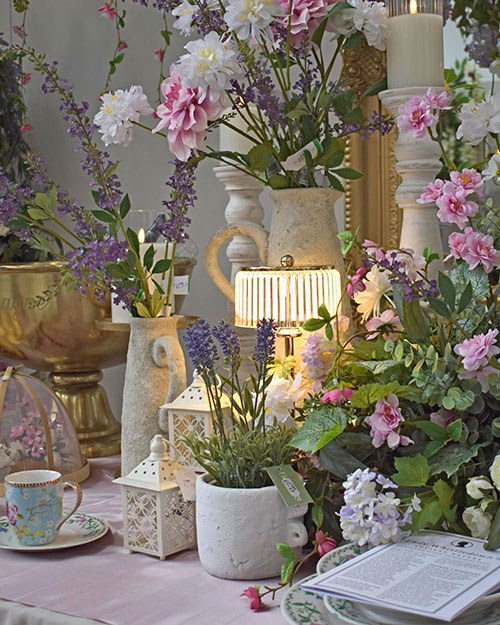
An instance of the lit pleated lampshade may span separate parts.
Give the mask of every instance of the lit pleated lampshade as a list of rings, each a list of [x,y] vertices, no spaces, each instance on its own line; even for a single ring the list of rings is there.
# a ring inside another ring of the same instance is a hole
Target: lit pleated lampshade
[[[318,315],[318,307],[323,303],[333,315],[341,296],[341,282],[340,273],[334,267],[304,267],[282,266],[284,267],[242,269],[235,276],[235,326],[256,327],[259,320],[265,318],[273,318],[280,328],[299,328],[305,320]],[[293,263],[293,259],[287,256],[282,260],[282,264]]]

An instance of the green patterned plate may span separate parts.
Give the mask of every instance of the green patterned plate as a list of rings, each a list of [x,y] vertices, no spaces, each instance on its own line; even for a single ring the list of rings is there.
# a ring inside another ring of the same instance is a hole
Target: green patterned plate
[[[0,549],[7,549],[21,551],[49,551],[77,546],[97,540],[106,534],[109,528],[105,521],[96,517],[80,512],[75,512],[63,525],[55,541],[47,544],[36,546],[28,546],[20,545],[11,534],[9,528],[9,523],[7,517],[0,517]]]
[[[290,588],[283,597],[281,604],[281,611],[287,622],[293,625],[342,625],[342,622],[327,609],[322,597],[324,596],[302,589],[301,584],[314,578],[317,575],[312,575],[305,578]]]
[[[352,543],[348,543],[348,544],[341,546],[325,555],[318,561],[316,569],[318,574],[322,574],[332,569],[345,561],[363,553],[368,549],[365,547],[360,547]]]

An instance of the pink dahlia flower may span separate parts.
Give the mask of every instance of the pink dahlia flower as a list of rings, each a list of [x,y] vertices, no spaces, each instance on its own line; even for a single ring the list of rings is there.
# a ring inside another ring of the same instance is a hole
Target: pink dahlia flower
[[[473,231],[471,227],[467,227],[464,232],[455,232],[449,235],[448,242],[450,250],[450,255],[458,259],[463,259],[463,252],[466,242],[469,233]]]
[[[291,14],[289,16],[290,10],[290,4],[289,0],[280,0],[280,4],[284,9],[286,15],[282,19],[282,24],[286,29],[288,26],[288,21],[290,18],[290,32],[291,42],[294,47],[301,47],[304,33],[307,32],[310,40],[312,35],[321,22],[327,15],[329,8],[333,1],[329,0],[292,0]]]
[[[472,270],[481,263],[486,273],[490,273],[500,262],[500,252],[494,246],[492,237],[486,234],[484,235],[478,232],[474,232],[467,236],[465,243],[462,249],[462,257]]]
[[[442,196],[443,191],[444,181],[440,179],[436,179],[433,183],[430,183],[425,187],[424,192],[417,200],[417,203],[422,204],[428,203],[435,202]]]
[[[192,150],[201,149],[206,136],[209,121],[216,119],[224,111],[224,106],[221,101],[213,102],[205,94],[200,87],[194,89],[182,87],[180,75],[171,67],[171,76],[162,83],[161,90],[165,100],[156,110],[156,114],[160,121],[152,132],[157,132],[164,128],[168,128],[168,142],[170,150],[174,153],[177,158],[183,161],[187,161],[191,155]]]
[[[478,205],[474,202],[466,199],[467,192],[461,187],[457,187],[453,183],[447,182],[443,188],[443,194],[436,202],[439,209],[437,215],[440,220],[447,223],[455,223],[462,229],[466,226],[469,217],[474,216],[478,210]]]
[[[325,536],[324,532],[321,530],[317,530],[315,538],[318,548],[318,552],[320,556],[322,556],[337,548],[337,543],[333,538]]]
[[[448,93],[444,91],[437,95],[432,88],[428,88],[425,98],[431,108],[441,110],[446,110],[451,109]]]
[[[384,399],[377,400],[374,413],[364,420],[371,428],[370,434],[372,438],[372,443],[374,447],[379,448],[386,440],[389,448],[393,449],[400,445],[406,446],[414,442],[409,438],[401,435],[395,430],[404,419],[399,406],[399,401],[397,396],[391,393]]]
[[[244,596],[248,597],[251,601],[250,602],[250,609],[254,611],[259,611],[263,609],[264,605],[262,602],[259,591],[257,587],[253,586],[248,588],[243,591],[240,596]]]
[[[412,132],[415,138],[422,138],[427,136],[427,129],[432,126],[437,122],[437,118],[433,113],[426,98],[415,96],[401,106],[399,110],[400,114],[397,119],[397,123],[401,132]]]
[[[500,349],[496,345],[496,338],[498,334],[498,329],[491,329],[485,334],[474,335],[471,339],[467,339],[454,347],[454,351],[462,357],[462,364],[467,371],[475,371],[487,365],[490,358],[500,353]]]
[[[475,192],[479,194],[483,192],[484,183],[480,173],[474,169],[470,169],[464,168],[461,172],[453,171],[450,174],[450,180],[458,187],[460,187],[466,191],[466,195]]]

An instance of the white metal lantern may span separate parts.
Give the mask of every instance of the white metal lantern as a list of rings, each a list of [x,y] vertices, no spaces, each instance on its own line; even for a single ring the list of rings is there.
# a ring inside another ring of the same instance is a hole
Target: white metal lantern
[[[113,480],[122,486],[124,525],[124,546],[130,550],[154,555],[163,560],[167,556],[185,549],[196,547],[195,513],[193,501],[185,501],[175,480],[175,472],[183,468],[167,455],[167,445],[161,435],[156,435],[151,442],[151,454],[126,476]]]
[[[196,471],[203,471],[202,467],[195,461],[189,448],[180,438],[184,436],[190,436],[193,431],[200,437],[208,437],[212,431],[212,415],[207,391],[203,380],[200,375],[195,374],[192,384],[181,393],[173,402],[164,404],[160,409],[160,420],[163,430],[168,423],[167,437],[170,444],[169,453],[183,466],[192,468]],[[222,396],[221,401],[224,417],[229,416],[231,404],[229,398]]]

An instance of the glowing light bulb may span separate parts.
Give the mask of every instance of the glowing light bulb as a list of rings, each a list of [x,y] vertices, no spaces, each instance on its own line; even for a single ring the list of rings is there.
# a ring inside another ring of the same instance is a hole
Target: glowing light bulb
[[[140,244],[143,244],[145,240],[145,233],[144,228],[141,228],[138,233],[138,240]]]
[[[417,0],[410,0],[410,14],[416,14],[417,12]]]

